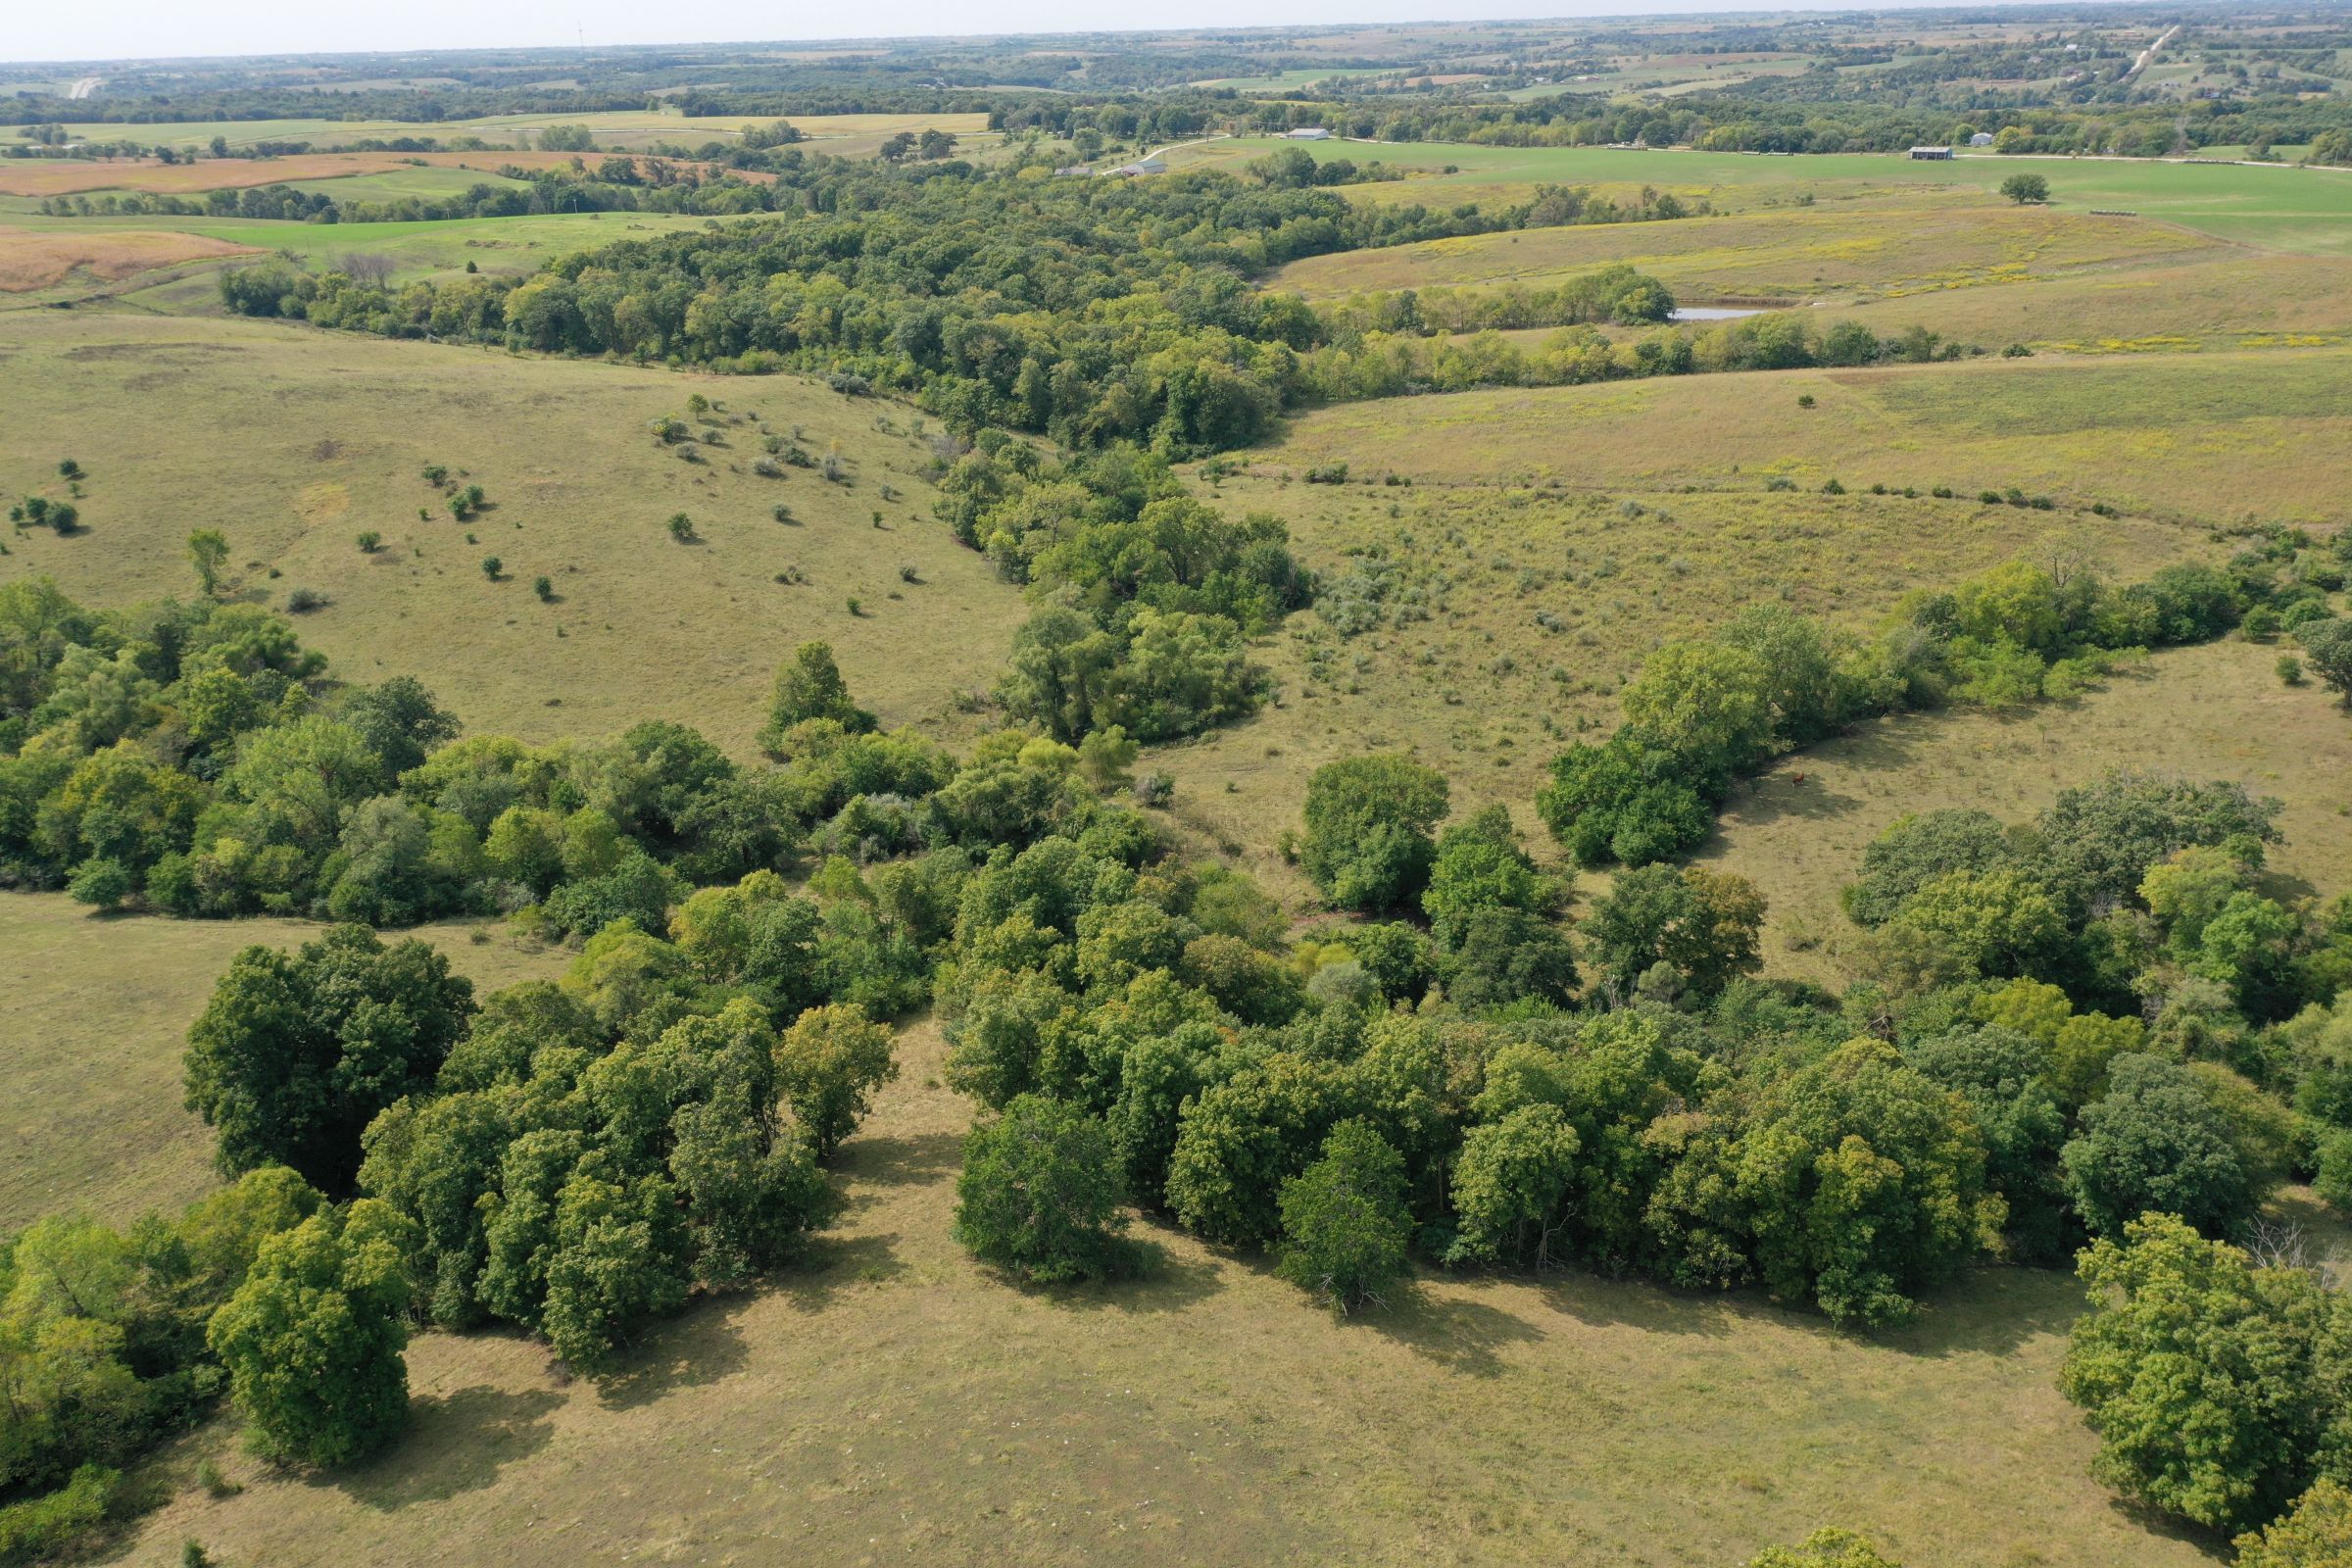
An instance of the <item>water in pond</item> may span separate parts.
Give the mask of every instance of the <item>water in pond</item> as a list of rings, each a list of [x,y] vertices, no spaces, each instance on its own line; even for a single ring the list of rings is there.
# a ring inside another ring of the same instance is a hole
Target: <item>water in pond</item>
[[[1740,318],[1764,313],[1758,309],[1704,307],[1682,307],[1671,312],[1669,319],[1676,321],[1702,321]]]

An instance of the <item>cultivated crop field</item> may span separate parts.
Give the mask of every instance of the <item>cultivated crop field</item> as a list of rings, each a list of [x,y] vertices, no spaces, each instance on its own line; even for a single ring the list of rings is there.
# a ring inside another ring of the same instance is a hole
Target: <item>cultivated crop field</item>
[[[52,574],[70,592],[106,605],[190,590],[183,541],[191,527],[220,527],[230,539],[240,596],[278,608],[300,587],[328,600],[299,625],[353,679],[415,671],[474,729],[537,739],[609,733],[650,716],[686,719],[737,749],[757,730],[776,660],[802,639],[830,640],[861,695],[894,722],[954,722],[955,692],[990,684],[1022,610],[1018,595],[933,521],[919,418],[902,406],[841,397],[794,378],[725,380],[332,335],[287,324],[23,311],[0,317],[0,373],[48,395],[12,413],[13,436],[0,484],[20,493],[67,452],[94,475],[76,535],[18,534],[0,575]],[[762,441],[754,424],[728,425],[704,464],[685,464],[658,446],[648,422],[682,413],[694,390],[758,413],[818,459],[838,450],[849,484],[795,466],[773,481],[751,472]],[[438,463],[485,486],[493,509],[461,525],[418,472]],[[151,415],[142,425],[90,422],[82,410],[136,405]],[[696,542],[673,543],[664,520],[682,510],[696,521]],[[544,573],[555,597],[540,603],[529,585]],[[372,555],[354,544],[363,530],[382,536]],[[478,564],[493,554],[503,563],[495,583]]]
[[[249,254],[251,247],[213,236],[124,226],[102,231],[29,228],[13,225],[0,226],[0,292],[24,293],[53,288],[78,275],[100,280],[119,280],[174,265]]]

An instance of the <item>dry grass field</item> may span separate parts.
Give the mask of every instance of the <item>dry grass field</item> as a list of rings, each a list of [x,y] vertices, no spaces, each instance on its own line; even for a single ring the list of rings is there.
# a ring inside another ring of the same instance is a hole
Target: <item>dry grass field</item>
[[[1023,609],[1020,596],[932,518],[928,445],[904,405],[842,397],[796,377],[721,378],[328,333],[288,323],[24,311],[0,317],[0,381],[41,396],[11,395],[0,490],[32,490],[70,454],[91,473],[77,534],[17,533],[0,574],[52,573],[69,592],[102,605],[193,591],[183,544],[193,527],[226,532],[238,596],[281,608],[297,588],[326,595],[327,607],[298,617],[302,633],[355,682],[416,673],[474,729],[538,739],[608,733],[649,716],[680,719],[742,751],[760,725],[773,667],[802,640],[829,640],[860,699],[889,718],[958,733],[955,693],[993,685]],[[792,466],[774,480],[753,473],[762,438],[747,419],[691,465],[661,449],[648,427],[698,392],[763,418],[816,459],[839,452],[849,483]],[[418,471],[439,463],[486,488],[493,509],[461,525]],[[695,521],[696,542],[673,543],[664,520],[682,510]],[[141,411],[137,418],[92,418],[98,409]],[[373,555],[354,543],[363,530],[382,535]],[[551,578],[553,602],[533,597],[537,575]],[[491,555],[503,563],[496,582],[478,564]]]
[[[294,947],[324,928],[298,920],[184,921],[159,917],[99,915],[60,895],[0,895],[0,1038],[6,1039],[7,1089],[0,1112],[0,1236],[45,1213],[73,1207],[122,1224],[153,1208],[176,1208],[213,1185],[211,1133],[181,1102],[181,1054],[187,1028],[204,1006],[218,974],[250,944]],[[567,956],[521,947],[501,928],[451,923],[416,932],[449,955],[456,968],[475,981],[477,995],[558,971]]]
[[[1869,1533],[1899,1559],[1950,1568],[2186,1568],[2207,1560],[2194,1543],[2152,1532],[2086,1476],[2092,1440],[2052,1386],[2077,1290],[2062,1274],[1986,1270],[1939,1298],[1913,1331],[1859,1339],[1748,1296],[1691,1296],[1563,1272],[1531,1279],[1424,1277],[1383,1309],[1337,1321],[1256,1263],[1152,1229],[1163,1258],[1149,1280],[1054,1294],[1019,1290],[977,1267],[948,1236],[964,1103],[938,1085],[939,1036],[922,1026],[902,1037],[904,1074],[843,1154],[849,1212],[807,1263],[764,1289],[701,1304],[653,1333],[608,1384],[559,1383],[543,1348],[513,1337],[424,1335],[410,1349],[416,1429],[381,1461],[316,1481],[273,1476],[240,1453],[226,1422],[199,1431],[155,1466],[173,1495],[111,1560],[169,1565],[191,1537],[227,1564],[479,1563],[566,1568],[585,1562],[1560,1564],[1719,1568],[1834,1520]],[[245,1489],[216,1499],[190,1480],[209,1456]]]
[[[1980,191],[1956,189],[1932,195],[1935,204],[1907,208],[1807,208],[1644,222],[1526,229],[1309,258],[1280,270],[1266,285],[1323,299],[1361,291],[1434,287],[1547,286],[1605,265],[1625,263],[1658,277],[1686,301],[1753,300],[1795,304],[1847,299],[1897,298],[2230,252],[2203,235],[2164,223],[1997,203]]]
[[[1293,421],[1278,441],[1250,455],[1254,470],[1278,475],[1344,461],[1364,480],[1395,472],[1418,483],[1648,488],[1752,486],[1780,474],[1810,490],[1837,476],[1847,488],[1948,485],[1966,496],[2013,485],[2085,505],[2099,500],[2132,514],[2230,521],[2244,515],[2331,526],[2352,519],[2339,458],[2352,440],[2352,352],[2312,351],[2086,360],[2047,357],[1930,366],[1710,375],[1546,389],[1500,389],[1329,407]]]
[[[1965,805],[2016,821],[2039,811],[2063,789],[2117,766],[2151,768],[2199,779],[2231,779],[2284,804],[2279,823],[2287,841],[2268,857],[2278,895],[2334,897],[2352,887],[2352,724],[2340,705],[2316,684],[2284,688],[2274,673],[2280,645],[2234,641],[2159,653],[2141,672],[2121,675],[2078,702],[2015,714],[1904,715],[1826,744],[1740,790],[1721,819],[1721,832],[1700,857],[1752,879],[1772,900],[1764,947],[1770,969],[1842,985],[1838,952],[1854,931],[1836,902],[1870,840],[1901,813]]]
[[[112,281],[181,264],[250,254],[253,248],[204,235],[131,228],[78,232],[0,226],[0,293],[23,293],[51,288],[77,276]]]

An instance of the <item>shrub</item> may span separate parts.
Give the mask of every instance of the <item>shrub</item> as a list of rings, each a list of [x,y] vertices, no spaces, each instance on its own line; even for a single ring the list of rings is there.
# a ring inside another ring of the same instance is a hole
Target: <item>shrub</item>
[[[1365,1122],[1349,1121],[1337,1126],[1323,1142],[1321,1157],[1282,1187],[1280,1200],[1282,1231],[1278,1267],[1283,1276],[1344,1312],[1363,1302],[1381,1302],[1381,1292],[1405,1273],[1410,1218],[1405,1202],[1405,1171],[1401,1156]]]
[[[689,514],[682,511],[671,515],[667,521],[667,529],[673,540],[682,543],[692,542],[697,536],[695,526]]]
[[[552,602],[555,596],[552,580],[548,575],[539,575],[533,578],[532,589],[536,597],[543,602]]]
[[[1105,1127],[1076,1104],[1035,1094],[1014,1097],[1000,1115],[975,1125],[965,1139],[954,1234],[975,1256],[1037,1284],[1110,1277],[1125,1268],[1126,1197],[1120,1162]]]
[[[2299,686],[2305,683],[2305,673],[2302,662],[2298,657],[2290,654],[2280,656],[2274,667],[2281,683],[2288,686]]]
[[[503,564],[502,559],[494,555],[483,558],[480,563],[480,567],[487,579],[494,582],[499,580]]]
[[[355,542],[360,551],[365,554],[374,554],[380,546],[381,536],[379,532],[372,530],[365,530],[356,535]]]
[[[0,1507],[0,1562],[16,1563],[62,1556],[102,1529],[123,1479],[119,1471],[87,1463],[76,1469],[65,1487],[45,1495]]]
[[[323,594],[310,588],[296,588],[289,593],[286,603],[286,610],[291,613],[300,614],[309,612],[324,607],[329,601]]]

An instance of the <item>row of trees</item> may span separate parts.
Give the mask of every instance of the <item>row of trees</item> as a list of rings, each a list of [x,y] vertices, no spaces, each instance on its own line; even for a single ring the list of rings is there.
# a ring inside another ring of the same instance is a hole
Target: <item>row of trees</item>
[[[2142,583],[2111,586],[2079,563],[2012,562],[1947,591],[1911,594],[1874,639],[1843,638],[1776,606],[1744,611],[1714,637],[1657,649],[1620,698],[1627,722],[1605,742],[1577,744],[1557,759],[1537,809],[1580,864],[1639,864],[1683,853],[1711,832],[1713,808],[1736,778],[1842,728],[1861,715],[1959,702],[2005,709],[2076,695],[2119,662],[2148,648],[2210,641],[2254,615],[2297,631],[2325,678],[2352,688],[2328,596],[2352,562],[2342,543],[2323,547],[2298,529],[2258,534],[2224,566],[2183,564],[2163,568]]]

